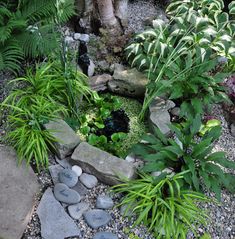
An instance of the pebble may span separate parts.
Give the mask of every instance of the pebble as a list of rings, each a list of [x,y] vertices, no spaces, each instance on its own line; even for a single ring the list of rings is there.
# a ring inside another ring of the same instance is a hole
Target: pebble
[[[69,214],[73,219],[77,220],[81,218],[84,212],[86,212],[89,208],[89,204],[84,202],[79,203],[74,205],[69,206],[68,209]]]
[[[110,214],[103,210],[99,209],[94,209],[89,211],[88,211],[84,213],[84,218],[86,222],[90,227],[94,229],[98,229],[98,228],[106,225],[110,222],[111,218]]]
[[[118,239],[118,237],[114,234],[110,232],[98,232],[98,234],[97,232],[93,238],[94,239]]]
[[[82,173],[82,171],[81,167],[80,167],[76,165],[75,164],[72,168],[72,170],[76,173],[78,177],[80,177]]]
[[[71,189],[66,185],[62,183],[59,183],[55,185],[54,190],[54,195],[57,200],[61,202],[63,202],[69,204],[74,204],[78,203],[81,199],[80,195],[74,190]]]
[[[74,40],[78,40],[83,41],[87,43],[89,42],[90,38],[90,36],[88,34],[74,33],[73,38]]]
[[[59,172],[59,178],[60,182],[65,184],[69,187],[73,187],[77,184],[78,180],[78,178],[77,173],[70,169],[63,169],[63,170]]]
[[[105,195],[100,195],[97,197],[96,204],[96,208],[103,209],[109,209],[113,207],[114,206],[114,202],[113,201],[109,196]]]
[[[97,185],[98,181],[96,177],[92,175],[84,173],[80,176],[79,180],[86,186],[86,187],[90,189],[95,187]]]

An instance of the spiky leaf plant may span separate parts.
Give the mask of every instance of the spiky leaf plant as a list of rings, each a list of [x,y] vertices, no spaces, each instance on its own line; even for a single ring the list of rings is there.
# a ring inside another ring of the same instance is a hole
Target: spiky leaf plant
[[[208,198],[202,194],[188,190],[184,190],[181,186],[181,181],[188,172],[184,172],[171,176],[162,173],[159,177],[154,177],[144,174],[140,175],[140,179],[126,181],[123,183],[113,187],[114,193],[122,193],[122,200],[121,205],[127,205],[126,211],[132,210],[137,217],[134,226],[144,223],[155,236],[157,239],[166,238],[185,239],[189,230],[191,230],[196,236],[197,234],[196,230],[198,225],[203,224],[205,225],[208,218],[205,212],[197,206],[197,202],[203,202],[208,201]]]

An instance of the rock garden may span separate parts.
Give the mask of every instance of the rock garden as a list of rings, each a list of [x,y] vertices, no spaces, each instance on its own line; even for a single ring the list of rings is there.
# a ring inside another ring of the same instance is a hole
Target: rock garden
[[[0,202],[0,239],[185,239],[235,239],[235,41],[235,1],[209,0],[158,1],[154,0],[28,0],[19,1],[3,0],[0,4]]]

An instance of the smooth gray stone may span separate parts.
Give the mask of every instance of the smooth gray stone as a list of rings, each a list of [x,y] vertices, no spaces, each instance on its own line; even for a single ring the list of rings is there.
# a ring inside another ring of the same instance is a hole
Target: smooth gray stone
[[[102,226],[104,226],[108,224],[111,219],[111,218],[110,214],[103,210],[99,209],[94,209],[89,211],[88,211],[84,213],[84,218],[86,222],[91,228],[96,229]]]
[[[77,220],[81,218],[84,212],[86,212],[89,208],[89,204],[85,203],[86,202],[82,202],[74,205],[69,206],[68,209],[69,214],[73,219]]]
[[[81,235],[80,230],[72,219],[65,211],[61,204],[56,200],[54,196],[51,188],[48,188],[44,194],[41,200],[37,210],[37,213],[39,217],[41,226],[41,235],[43,239],[63,239],[68,237],[79,236]]]
[[[92,175],[84,173],[80,176],[79,180],[86,186],[86,187],[90,189],[95,187],[97,185],[98,181],[96,177]]]
[[[80,195],[74,190],[71,189],[66,185],[62,183],[59,183],[55,185],[54,190],[54,195],[57,200],[64,203],[70,204],[74,204],[78,203],[81,199]]]
[[[118,239],[118,237],[114,234],[110,232],[99,232],[95,234],[93,238],[94,239]]]
[[[56,162],[62,166],[64,168],[65,168],[71,169],[72,167],[73,166],[69,163],[70,157],[68,157],[64,159],[59,159],[56,155],[55,158]]]
[[[77,184],[78,180],[78,175],[73,170],[69,169],[63,169],[63,170],[59,172],[59,178],[60,182],[65,184],[69,187],[73,187]]]
[[[145,95],[146,87],[147,83],[148,85],[148,80],[146,76],[135,68],[130,69],[124,69],[124,67],[120,67],[115,64],[113,78],[113,80],[109,81],[108,84],[108,88],[111,92],[119,94],[126,96],[137,97],[142,97]]]
[[[54,184],[54,185],[58,183],[59,183],[59,173],[62,169],[63,171],[63,167],[62,167],[58,164],[54,165],[49,166],[49,170],[52,180]]]
[[[26,167],[25,163],[19,167],[17,164],[17,156],[15,151],[13,148],[1,145],[0,148],[0,238],[5,239],[17,239],[21,238],[24,231],[32,215],[35,203],[35,196],[39,191],[39,186],[38,182],[37,177],[30,166]]]
[[[167,111],[176,106],[175,105],[174,102],[170,100],[165,100],[159,97],[156,97],[152,102],[150,106],[149,107],[150,114],[149,117],[149,125],[152,130],[155,128],[153,127],[158,127],[159,129],[164,135],[169,136],[171,132],[171,131],[168,125],[171,123],[170,113]]]
[[[103,209],[109,209],[113,207],[114,206],[114,202],[113,202],[112,198],[108,197],[110,196],[104,195],[100,195],[97,197],[96,204],[96,208]]]
[[[57,142],[55,144],[56,148],[56,152],[59,158],[62,159],[66,158],[66,156],[70,155],[73,151],[75,147],[79,144],[80,140],[79,136],[75,133],[73,129],[64,121],[61,119],[58,119],[51,121],[43,126],[49,131],[50,131],[51,135],[56,138]]]
[[[79,194],[81,197],[82,199],[88,192],[88,190],[79,180],[75,186],[70,189],[72,189],[79,193]]]
[[[102,182],[109,185],[114,185],[120,183],[120,177],[131,179],[136,176],[135,171],[135,166],[131,163],[127,162],[127,161],[114,156],[96,147],[92,146],[85,142],[81,142],[75,150],[71,157],[71,163],[80,166],[83,170],[83,171],[87,173],[92,174],[98,178]]]

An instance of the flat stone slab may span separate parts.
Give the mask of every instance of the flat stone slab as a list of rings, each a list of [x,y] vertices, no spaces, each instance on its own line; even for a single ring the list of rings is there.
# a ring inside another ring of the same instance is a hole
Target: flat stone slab
[[[99,232],[95,234],[93,238],[94,239],[118,239],[118,237],[114,234],[110,232]]]
[[[53,165],[49,166],[49,170],[52,180],[54,184],[54,185],[60,182],[59,179],[59,172],[60,172],[64,169],[61,165],[57,164],[55,165]]]
[[[82,199],[88,192],[88,190],[79,180],[75,186],[70,189],[72,189],[79,193],[79,194],[81,197]]]
[[[71,217],[66,213],[64,209],[61,205],[55,198],[54,196],[51,188],[48,188],[44,194],[41,200],[37,210],[37,213],[39,217],[41,225],[41,234],[42,238],[47,239],[63,239],[68,237],[79,236],[80,236],[80,231],[79,229]]]
[[[37,181],[37,178],[30,166],[27,169],[24,164],[18,167],[16,162],[17,158],[15,151],[12,148],[4,146],[0,146],[0,239],[20,239],[30,219],[34,206],[34,198],[36,193],[39,192],[39,185]]]
[[[119,177],[124,177],[128,179],[131,179],[135,177],[135,169],[133,164],[126,161],[110,154],[86,143],[87,142],[81,142],[76,148],[74,152],[71,157],[71,163],[79,166],[86,172],[94,175],[102,182],[109,185],[114,185],[120,183]]]
[[[103,210],[99,209],[92,209],[94,210],[90,210],[84,213],[84,218],[86,222],[91,228],[96,229],[103,226],[107,225],[111,219],[111,218],[110,214]]]
[[[54,190],[54,195],[57,200],[64,203],[69,204],[74,204],[78,203],[81,199],[79,193],[72,189],[71,189],[66,185],[62,183],[59,183],[55,185]]]
[[[56,146],[57,152],[58,157],[62,159],[71,154],[74,148],[79,144],[80,140],[79,136],[75,133],[73,129],[64,121],[60,119],[56,119],[58,120],[51,121],[43,126],[52,133],[50,134],[55,137],[57,141],[55,144]]]

